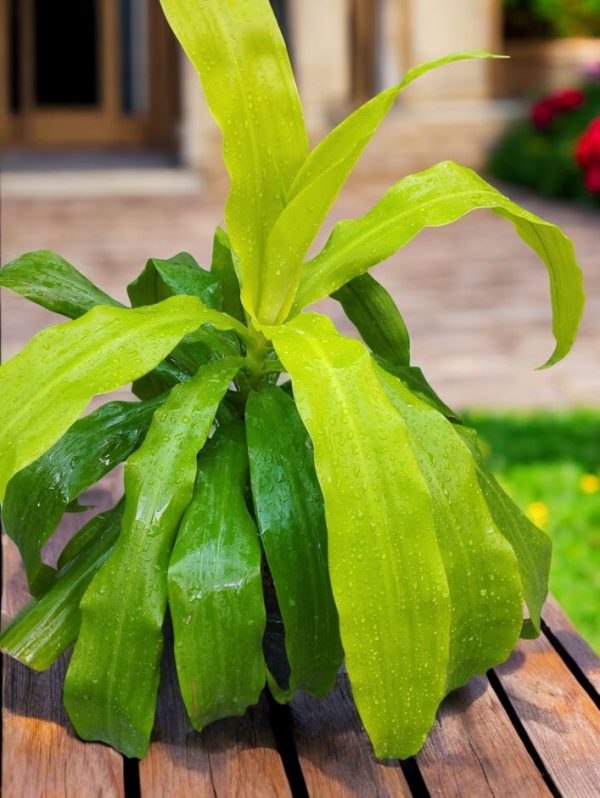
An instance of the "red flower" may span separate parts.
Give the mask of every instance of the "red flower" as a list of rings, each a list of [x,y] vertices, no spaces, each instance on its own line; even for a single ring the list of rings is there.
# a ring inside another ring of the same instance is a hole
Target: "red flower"
[[[592,193],[600,193],[600,116],[592,121],[586,130],[581,136],[577,143],[575,151],[575,159],[577,163],[585,172],[585,184],[587,189]]]
[[[548,98],[557,112],[569,112],[579,107],[584,103],[585,97],[582,91],[574,89],[567,89],[556,93]]]
[[[558,114],[567,113],[574,110],[582,105],[585,100],[585,96],[580,90],[572,89],[568,89],[555,93],[537,102],[532,108],[531,117],[533,124],[539,129],[543,129],[547,128]]]
[[[587,169],[585,176],[585,184],[588,191],[600,194],[600,163],[596,163]]]
[[[534,104],[531,114],[531,118],[534,125],[539,129],[545,129],[551,124],[555,116],[555,110],[549,99],[545,99]]]
[[[600,117],[593,120],[578,140],[575,151],[575,158],[578,165],[584,169],[596,163],[600,163]]]

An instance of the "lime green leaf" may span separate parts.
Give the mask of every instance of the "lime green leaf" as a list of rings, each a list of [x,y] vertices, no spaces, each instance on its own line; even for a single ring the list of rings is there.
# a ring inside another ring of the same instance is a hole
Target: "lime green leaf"
[[[326,318],[306,313],[284,326],[268,330],[278,354],[292,378],[298,410],[314,444],[316,470],[323,491],[328,532],[328,557],[333,593],[339,614],[341,635],[356,705],[379,757],[407,757],[418,751],[435,719],[435,713],[445,691],[449,651],[450,605],[444,567],[437,540],[431,498],[416,460],[405,425],[385,394],[368,352],[360,342],[342,338]]]
[[[214,234],[211,267],[211,272],[219,279],[223,293],[223,308],[228,314],[241,321],[244,319],[243,311],[240,300],[240,285],[236,269],[236,260],[228,236],[222,228],[218,227]]]
[[[83,492],[130,455],[138,445],[150,424],[154,411],[163,403],[165,396],[152,401],[142,403],[110,402],[72,425],[59,441],[39,459],[15,475],[8,484],[2,508],[2,518],[6,532],[19,547],[28,577],[30,592],[36,596],[44,591],[54,572],[41,562],[41,549],[55,531],[62,516],[69,504]]]
[[[199,73],[210,109],[223,133],[225,162],[231,179],[231,189],[226,210],[227,231],[240,262],[243,304],[251,314],[256,312],[262,267],[268,234],[286,203],[287,192],[307,153],[307,139],[301,106],[284,42],[268,0],[161,0],[164,12],[183,48]]]
[[[198,299],[191,297],[174,297],[157,305],[136,309],[125,309],[97,306],[79,319],[46,329],[36,335],[21,352],[0,367],[0,499],[3,498],[7,482],[16,473],[47,451],[79,416],[93,396],[111,391],[146,374],[170,352],[183,336],[206,321],[221,329],[230,329],[239,323],[223,314],[205,307]]]
[[[182,252],[168,259],[150,259],[141,273],[127,288],[129,298],[133,307],[154,304],[175,295],[197,296],[207,307],[219,310],[223,309],[223,294],[219,280],[215,276],[201,268],[189,253]]]
[[[99,514],[86,524],[72,540],[71,555],[61,567],[55,582],[46,594],[39,599],[31,601],[3,631],[0,637],[0,649],[36,670],[46,670],[70,646],[74,643],[80,627],[81,617],[79,606],[82,595],[95,574],[105,561],[119,534],[123,507],[122,501],[111,511]]]
[[[469,449],[442,415],[418,399],[397,379],[379,368],[378,374],[389,398],[407,427],[416,457],[432,498],[438,543],[443,559],[450,593],[451,611],[450,655],[447,683],[448,692],[467,682],[472,675],[484,672],[506,659],[517,641],[522,622],[521,585],[516,559],[512,549],[495,525],[479,485],[476,467]]]
[[[362,105],[346,118],[318,144],[305,161],[295,178],[290,191],[290,199],[299,194],[333,164],[337,164],[343,175],[344,180],[401,92],[416,79],[432,70],[450,63],[463,60],[483,58],[502,58],[503,56],[493,54],[486,51],[475,50],[450,54],[439,59],[416,66],[407,72],[400,83],[383,91]]]
[[[396,365],[409,367],[410,363],[410,341],[409,334],[403,319],[393,299],[387,290],[369,274],[364,274],[355,278],[336,291],[333,296],[342,306],[347,316],[357,329],[364,341],[373,353]]]
[[[265,683],[265,665],[262,648],[265,618],[261,573],[261,552],[255,525],[247,509],[245,492],[248,482],[248,462],[243,426],[230,425],[217,431],[199,458],[194,495],[182,519],[168,569],[168,596],[174,631],[175,657],[179,683],[188,714],[194,727],[199,730],[212,721],[230,715],[239,715],[258,700]]]
[[[178,523],[192,496],[196,469],[196,456],[209,434],[217,408],[238,367],[237,362],[222,360],[204,366],[192,380],[172,389],[167,402],[155,416],[143,444],[128,460],[125,467],[125,508],[120,537],[110,557],[91,583],[81,602],[82,624],[65,682],[65,705],[77,733],[86,740],[102,740],[129,756],[142,757],[147,749],[154,718],[163,643],[162,628],[167,600],[167,566]]]
[[[0,286],[9,289],[49,310],[71,318],[77,318],[97,305],[121,306],[121,304],[99,289],[61,256],[49,250],[40,250],[23,254],[0,269]]]
[[[272,691],[279,700],[290,701],[298,687],[319,697],[325,695],[334,685],[342,657],[337,612],[332,595],[327,563],[327,537],[322,494],[316,477],[312,445],[292,399],[278,387],[265,384],[258,392],[252,392],[247,403],[246,420],[253,497],[262,543],[273,580],[285,631],[285,647],[291,670],[288,684],[281,689],[274,680],[270,679]]]
[[[393,254],[426,227],[445,225],[458,219],[474,209],[487,208],[512,222],[521,238],[539,255],[548,269],[554,318],[553,325],[556,347],[546,366],[551,365],[564,357],[572,346],[584,306],[581,273],[576,261],[572,243],[557,226],[543,220],[510,201],[471,170],[450,162],[443,162],[421,173],[409,176],[395,184],[369,212],[362,217],[338,223],[321,253],[306,266],[296,301],[295,310],[329,295],[346,283]]]
[[[264,277],[259,306],[258,317],[263,323],[279,323],[285,319],[292,305],[301,274],[303,260],[326,215],[366,146],[394,103],[400,92],[419,76],[437,67],[456,61],[473,58],[490,58],[499,57],[483,51],[470,51],[453,54],[410,70],[399,84],[382,92],[356,110],[341,123],[311,152],[298,173],[290,190],[289,203],[277,221],[269,238],[265,254]]]
[[[519,568],[524,596],[531,617],[523,624],[522,637],[536,637],[540,634],[542,608],[548,592],[548,582],[552,549],[552,541],[548,534],[534,525],[505,492],[487,466],[479,448],[475,431],[465,427],[456,429],[470,449],[477,468],[478,479],[495,522],[515,551]]]

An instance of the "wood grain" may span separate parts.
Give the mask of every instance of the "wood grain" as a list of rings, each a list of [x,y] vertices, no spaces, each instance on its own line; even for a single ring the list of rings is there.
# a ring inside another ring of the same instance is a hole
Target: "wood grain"
[[[461,796],[507,796],[512,793],[533,798],[551,795],[543,780],[486,677],[475,677],[464,687],[448,696],[441,707],[436,724],[417,759],[420,771],[432,796],[436,798],[457,798]]]
[[[281,759],[277,751],[269,722],[266,701],[262,701],[242,718],[232,718],[212,724],[199,734],[190,727],[178,689],[172,657],[168,653],[165,657],[157,717],[152,745],[148,756],[140,762],[140,780],[142,796],[150,798],[194,797],[237,798],[288,798],[291,794]]]
[[[508,661],[495,671],[506,694],[556,787],[566,798],[588,798],[600,794],[600,713],[544,635],[536,640],[521,641]]]
[[[75,737],[62,706],[62,686],[68,658],[63,657],[44,673],[35,672],[7,657],[3,658],[2,757],[2,798],[91,798],[96,795],[105,798],[120,798],[124,795],[122,756],[107,747],[82,742]],[[29,598],[18,552],[14,544],[3,534],[3,590],[2,603],[3,623],[9,621]],[[68,536],[85,522],[90,514],[67,515],[50,551],[60,548]]]
[[[349,798],[353,796],[368,796],[372,798],[399,798],[412,795],[398,762],[383,763],[374,758],[371,746],[361,724],[353,702],[347,676],[341,673],[335,688],[325,699],[317,700],[302,694],[291,703],[292,732],[300,764],[309,793],[316,798]]]
[[[600,693],[600,659],[594,652],[590,646],[579,634],[554,597],[550,595],[547,600],[543,612],[543,619],[553,634],[572,658],[591,685],[595,688],[596,692]]]

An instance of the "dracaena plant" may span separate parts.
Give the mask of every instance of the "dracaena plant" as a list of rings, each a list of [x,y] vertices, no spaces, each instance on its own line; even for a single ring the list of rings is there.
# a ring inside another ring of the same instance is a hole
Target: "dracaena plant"
[[[231,187],[222,228],[215,235],[210,272],[201,268],[190,254],[150,260],[128,290],[132,308],[122,307],[56,254],[43,250],[15,259],[0,272],[0,284],[72,320],[41,332],[0,369],[0,482],[5,530],[20,548],[33,599],[1,634],[2,649],[35,669],[45,669],[74,644],[64,688],[65,708],[82,738],[105,741],[131,757],[145,755],[154,721],[165,615],[170,613],[179,686],[192,724],[197,729],[256,703],[266,683],[277,701],[289,702],[299,688],[321,697],[331,689],[344,659],[358,710],[379,757],[408,757],[420,749],[446,693],[507,658],[519,636],[538,635],[551,554],[550,538],[527,520],[488,471],[472,431],[439,399],[410,358],[408,333],[392,297],[367,271],[396,252],[426,227],[446,225],[476,208],[489,208],[510,223],[549,270],[556,346],[546,366],[566,356],[574,340],[585,297],[571,242],[557,227],[522,209],[468,169],[447,161],[400,180],[362,217],[337,223],[322,251],[307,262],[308,249],[349,174],[401,91],[423,72],[458,59],[490,57],[481,51],[457,54],[411,70],[400,83],[360,106],[309,152],[303,114],[286,49],[267,0],[161,0],[167,18],[199,73],[210,109],[222,131]],[[52,568],[41,553],[64,513],[80,510],[79,495],[124,460],[124,496],[112,510],[95,515],[70,541]],[[344,338],[327,318],[304,308],[328,295],[339,301],[361,339]],[[111,401],[82,416],[91,398],[130,383],[140,402]]]

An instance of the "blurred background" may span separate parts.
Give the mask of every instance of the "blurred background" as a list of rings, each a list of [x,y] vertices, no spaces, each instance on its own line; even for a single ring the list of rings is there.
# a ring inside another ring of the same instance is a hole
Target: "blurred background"
[[[504,221],[481,211],[444,230],[427,231],[375,272],[395,297],[413,335],[414,359],[447,403],[468,414],[489,445],[491,461],[506,486],[534,521],[548,530],[556,543],[551,588],[589,640],[600,650],[600,297],[600,102],[600,0],[273,0],[272,4],[289,47],[313,142],[372,93],[395,83],[408,67],[453,51],[478,48],[508,54],[511,60],[462,63],[446,67],[418,80],[403,95],[366,152],[333,211],[330,222],[362,213],[399,177],[447,158],[478,168],[518,202],[562,227],[574,240],[586,280],[589,302],[580,337],[569,359],[546,372],[533,371],[552,350],[547,274]],[[124,301],[126,284],[138,274],[148,257],[166,257],[185,249],[206,264],[215,226],[220,223],[228,182],[221,163],[219,135],[207,110],[193,69],[187,64],[162,17],[159,0],[0,0],[0,50],[1,242],[2,263],[24,251],[45,247],[57,250],[105,290]],[[58,318],[3,292],[3,357],[11,356],[37,330]],[[342,330],[353,332],[334,304],[326,307]]]

